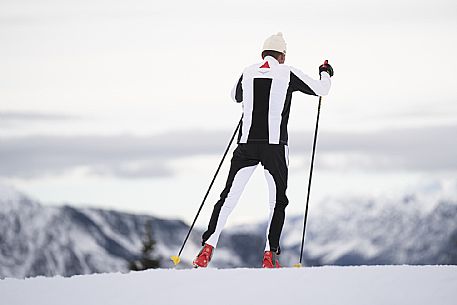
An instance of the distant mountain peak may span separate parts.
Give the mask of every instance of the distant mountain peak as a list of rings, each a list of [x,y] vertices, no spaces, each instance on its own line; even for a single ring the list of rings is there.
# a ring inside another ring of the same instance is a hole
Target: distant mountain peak
[[[5,185],[0,184],[0,211],[5,213],[10,212],[21,209],[28,208],[35,208],[41,205],[37,202],[32,200],[24,194],[13,187]]]

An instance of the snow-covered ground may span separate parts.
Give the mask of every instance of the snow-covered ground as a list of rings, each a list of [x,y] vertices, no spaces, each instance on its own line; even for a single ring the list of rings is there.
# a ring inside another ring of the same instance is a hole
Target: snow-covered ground
[[[309,268],[291,268],[276,270],[250,269],[222,269],[176,270],[164,269],[139,272],[74,276],[70,278],[57,277],[51,278],[40,277],[22,280],[18,279],[6,279],[0,281],[1,304],[10,305],[51,305],[56,304],[83,305],[170,304],[215,304],[219,305],[252,304],[367,305],[457,305],[457,266],[380,266],[340,267],[328,266]]]

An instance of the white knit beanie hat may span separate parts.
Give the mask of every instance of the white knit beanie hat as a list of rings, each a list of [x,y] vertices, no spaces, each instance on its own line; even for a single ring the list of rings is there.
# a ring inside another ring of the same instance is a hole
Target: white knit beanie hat
[[[270,50],[275,51],[286,54],[286,43],[281,32],[279,32],[276,34],[271,36],[265,40],[262,51]]]

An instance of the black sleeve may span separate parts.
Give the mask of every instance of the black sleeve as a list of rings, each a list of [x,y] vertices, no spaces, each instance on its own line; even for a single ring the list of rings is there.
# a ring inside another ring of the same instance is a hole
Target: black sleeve
[[[292,92],[297,91],[310,95],[312,95],[316,96],[317,94],[302,80],[291,71],[290,74],[290,81],[289,86]]]
[[[242,82],[243,76],[242,74],[236,86],[235,93],[235,98],[236,102],[241,103],[243,99],[243,95]]]

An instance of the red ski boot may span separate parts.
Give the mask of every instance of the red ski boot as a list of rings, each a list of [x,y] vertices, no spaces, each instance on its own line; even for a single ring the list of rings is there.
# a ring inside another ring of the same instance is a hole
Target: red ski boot
[[[262,267],[265,268],[281,268],[280,264],[279,263],[278,256],[275,252],[271,251],[265,251],[264,254]]]
[[[214,247],[205,243],[204,247],[202,249],[197,256],[193,262],[193,266],[196,268],[200,267],[205,268],[211,260]]]

